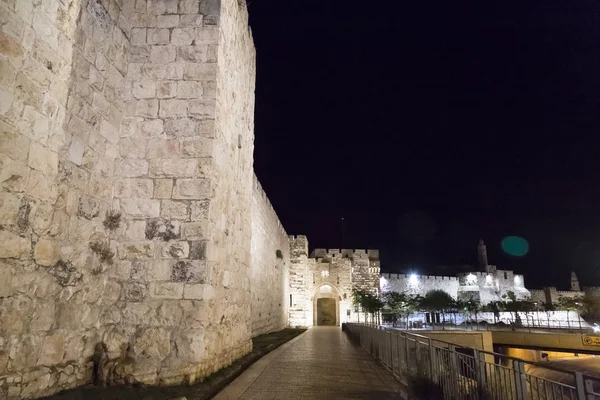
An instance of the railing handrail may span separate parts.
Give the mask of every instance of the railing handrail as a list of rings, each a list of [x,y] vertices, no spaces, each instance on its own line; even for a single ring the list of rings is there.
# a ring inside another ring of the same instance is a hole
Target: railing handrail
[[[395,329],[391,329],[381,326],[374,326],[363,323],[349,323],[349,325],[359,325],[384,331],[388,333],[396,332],[401,333],[407,336],[413,336],[421,339],[425,342],[437,342],[452,346],[449,348],[462,348],[475,350],[481,354],[486,354],[503,359],[520,362],[534,366],[543,368],[557,372],[564,373],[572,375],[575,379],[577,372],[549,365],[545,365],[544,363],[527,361],[520,358],[483,350],[476,349],[471,347],[445,341],[419,334],[417,334],[407,331]],[[599,381],[600,378],[584,374],[581,374],[586,378],[592,380]],[[475,358],[464,353],[464,357],[475,359]],[[441,348],[433,344],[434,347]]]

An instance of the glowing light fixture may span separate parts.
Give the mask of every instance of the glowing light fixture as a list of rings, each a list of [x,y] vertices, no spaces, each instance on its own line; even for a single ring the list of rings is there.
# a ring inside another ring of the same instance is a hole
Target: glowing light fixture
[[[418,275],[413,273],[409,277],[409,283],[413,285],[419,284],[418,283]]]
[[[474,284],[476,281],[476,276],[474,274],[470,273],[467,277],[466,279],[468,284]]]

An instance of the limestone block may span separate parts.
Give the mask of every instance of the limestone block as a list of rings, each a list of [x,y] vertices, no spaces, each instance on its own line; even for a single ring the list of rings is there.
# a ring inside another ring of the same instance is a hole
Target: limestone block
[[[154,257],[154,242],[150,241],[142,241],[140,242],[131,242],[119,243],[117,247],[117,251],[119,259],[141,260],[150,259]]]
[[[65,334],[64,338],[65,348],[65,353],[63,359],[65,362],[71,361],[75,361],[81,359],[84,354],[85,342],[80,332],[70,332]],[[98,342],[100,338],[94,334],[90,333],[86,333],[86,340],[94,339]],[[74,373],[74,367],[70,365],[64,368],[66,373],[70,375]]]
[[[215,102],[211,100],[190,99],[189,102],[188,115],[199,118],[203,118],[207,117],[211,118],[215,116]]]
[[[171,119],[166,122],[165,126],[165,130],[166,134],[172,137],[193,137],[198,133],[197,124],[194,120],[190,119]]]
[[[30,139],[18,133],[17,128],[5,122],[0,120],[0,152],[8,156],[13,160],[23,162],[27,161],[30,144]],[[2,71],[1,70],[0,75],[1,77]]]
[[[206,63],[208,60],[208,45],[194,45],[190,46],[182,46],[177,48],[177,55],[178,59],[184,61],[194,63]]]
[[[149,62],[151,46],[138,45],[130,47],[130,61],[133,63]],[[128,79],[132,79],[130,67],[128,68],[127,77]],[[141,78],[141,66],[138,65],[140,74],[137,78]],[[131,62],[129,65],[132,66]]]
[[[174,99],[165,99],[160,101],[160,106],[159,115],[161,118],[174,117],[183,117],[187,116],[188,112],[188,103],[186,100]]]
[[[183,284],[176,282],[151,282],[150,285],[150,290],[149,297],[156,299],[182,299],[183,293]]]
[[[121,204],[121,210],[125,216],[134,217],[155,218],[159,217],[160,211],[160,205],[159,200],[137,198],[139,199],[122,199]]]
[[[105,333],[102,341],[106,344],[109,358],[114,358],[121,357],[124,351],[127,347],[133,337],[135,332],[135,328],[125,328],[119,329],[115,328]]]
[[[180,21],[179,26],[182,27],[196,27],[194,28],[201,27],[203,24],[203,16],[201,15],[196,12],[194,13],[190,13],[187,15],[181,15],[180,17]],[[187,1],[192,1],[196,3],[196,6],[198,2],[195,0],[184,0]]]
[[[159,199],[170,199],[172,194],[173,184],[173,179],[156,179],[154,182],[154,198]]]
[[[2,116],[8,113],[12,105],[14,99],[14,95],[11,93],[4,90],[0,90],[0,116]]]
[[[197,81],[212,81],[216,80],[217,67],[217,63],[187,63],[185,66],[183,78],[186,80]]]
[[[118,140],[119,134],[118,129],[107,121],[108,120],[102,120],[99,128],[98,133],[106,139],[109,143],[116,144]]]
[[[214,290],[212,286],[207,284],[186,284],[184,287],[184,292],[183,297],[184,299],[199,300],[210,300],[214,298]]]
[[[191,81],[182,81],[178,82],[177,91],[177,97],[183,99],[193,99],[202,97],[203,91],[201,82]]]
[[[148,174],[148,162],[145,160],[128,158],[121,160],[121,161],[117,170],[120,176],[133,178],[134,177],[139,177],[144,176]]]
[[[153,0],[148,2],[147,8],[147,12],[151,15],[172,14],[177,14],[178,10],[177,9],[177,1],[169,0]]]
[[[156,82],[149,82],[133,82],[132,92],[135,98],[138,99],[154,98],[156,95]]]
[[[165,45],[170,43],[170,34],[169,29],[161,28],[148,28],[147,31],[147,43],[153,45]],[[140,43],[134,43],[137,44],[142,44]]]
[[[19,207],[21,200],[21,196],[14,193],[6,192],[0,192],[0,225],[9,226],[14,226],[17,224],[19,212]]]
[[[177,242],[173,241],[160,243],[160,254],[161,258],[168,259],[176,258],[177,259],[184,259],[188,257],[189,253],[189,246],[188,242],[184,241]]]
[[[156,27],[159,28],[174,28],[179,26],[179,15],[158,15],[157,18]]]
[[[145,45],[147,42],[147,29],[145,28],[132,28],[131,44],[134,45]]]
[[[172,267],[173,261],[169,260],[162,260],[158,261],[151,261],[147,262],[147,277],[149,281],[169,281],[171,278]]]
[[[13,292],[13,279],[12,272],[9,266],[5,265],[5,261],[0,261],[0,298],[11,296]],[[0,345],[0,350],[2,347]]]
[[[137,357],[157,358],[161,360],[167,357],[170,351],[170,333],[168,330],[160,328],[149,328],[144,331],[140,337],[138,337],[134,344],[134,351]]]
[[[208,271],[205,261],[199,261],[181,260],[171,264],[171,275],[170,280],[174,282],[189,283],[204,283],[208,282]]]
[[[10,363],[13,371],[21,371],[28,367],[34,366],[37,363],[43,342],[43,336],[36,334],[27,334],[20,337],[13,337],[8,344]]]
[[[47,336],[44,340],[43,345],[38,363],[44,365],[52,365],[60,363],[62,359],[64,351],[64,339],[62,335],[56,334],[51,336]]]
[[[127,138],[122,138],[119,142],[119,146],[120,156],[124,158],[145,158],[146,155],[147,141],[141,138],[137,137],[129,137]]]
[[[194,42],[196,35],[195,29],[190,27],[191,28],[174,28],[171,34],[171,44],[178,46],[186,46],[190,45]]]
[[[189,242],[190,246],[190,249],[188,258],[194,260],[205,260],[206,258],[206,250],[207,242],[205,241],[191,241]]]
[[[146,221],[142,220],[131,220],[126,222],[125,235],[129,240],[145,240],[145,235]]]
[[[55,304],[52,302],[44,302],[37,305],[34,310],[31,321],[30,326],[30,330],[33,332],[42,331],[46,331],[50,330],[54,322],[55,318]]]
[[[175,46],[167,45],[162,45],[160,46],[152,46],[150,57],[150,61],[156,63],[169,63],[175,61],[176,57],[176,50]]]
[[[202,221],[198,222],[183,223],[181,226],[181,238],[188,240],[204,240],[208,239],[208,225],[207,221]]]
[[[164,81],[159,84],[157,90],[157,97],[160,99],[172,98],[176,97],[177,93],[177,82],[171,81]]]
[[[29,238],[21,237],[11,232],[3,230],[0,230],[0,258],[7,258],[26,259],[29,257],[29,253],[31,249],[31,241]]]
[[[180,201],[162,200],[161,203],[161,217],[169,220],[173,219],[188,220],[189,218],[188,204]]]
[[[67,159],[72,162],[81,167],[82,161],[83,163],[84,144],[80,138],[74,137],[69,147],[67,155]]]
[[[213,194],[213,186],[209,179],[177,179],[173,191],[173,199],[182,199],[199,200],[212,198]]]
[[[28,166],[32,168],[40,171],[46,174],[51,175],[58,173],[58,154],[55,152],[35,142],[31,142],[29,152]]]
[[[27,184],[27,192],[31,197],[54,204],[58,197],[58,189],[56,185],[53,180],[46,178],[42,172],[31,169],[29,177]]]
[[[157,99],[144,99],[137,102],[136,112],[136,116],[150,118],[156,118],[158,114],[158,106],[159,104]]]
[[[208,199],[203,201],[196,201],[192,202],[190,206],[191,216],[191,221],[194,222],[201,220],[205,220],[208,219],[208,215],[210,203]]]
[[[197,175],[198,163],[196,159],[154,159],[150,161],[150,176],[155,177],[192,177]],[[177,190],[177,185],[180,183],[178,179],[174,191],[174,197]],[[185,188],[181,189],[186,193]],[[185,198],[184,196],[179,198]]]
[[[57,28],[51,20],[44,13],[40,12],[35,12],[33,16],[33,22],[32,26],[35,31],[37,38],[48,44],[52,50],[58,50],[58,44],[59,32]]]
[[[117,180],[115,188],[117,196],[123,198],[151,198],[153,194],[154,187],[153,186],[154,182],[150,179],[141,179],[125,179]]]
[[[177,158],[180,153],[180,144],[178,139],[150,139],[148,145],[147,154],[147,158],[151,159],[162,158]]]
[[[127,282],[123,284],[123,295],[125,300],[129,302],[139,302],[143,300],[147,296],[148,290],[147,285],[143,283],[137,282]]]
[[[139,122],[139,131],[143,138],[157,138],[161,137],[164,131],[163,121],[159,119],[150,120]]]
[[[198,0],[179,0],[178,8],[178,12],[181,14],[199,14],[199,5],[200,1]],[[200,25],[197,26],[201,26],[201,23]]]
[[[48,238],[40,238],[35,246],[34,255],[35,262],[39,265],[46,266],[52,266],[56,264],[60,258],[60,241]]]
[[[215,28],[209,27],[205,27],[203,28],[196,28],[196,45],[204,44],[217,45],[219,42],[219,30]],[[205,14],[203,18],[203,23],[205,23],[208,19]]]

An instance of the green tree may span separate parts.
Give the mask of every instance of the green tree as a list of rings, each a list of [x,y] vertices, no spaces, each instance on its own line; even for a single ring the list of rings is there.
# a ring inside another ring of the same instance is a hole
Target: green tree
[[[454,300],[449,294],[442,290],[430,290],[420,301],[420,308],[432,312],[438,312],[442,313],[443,324],[445,322],[445,313],[449,310],[451,310],[454,303]]]
[[[585,302],[583,296],[570,297],[564,296],[560,296],[558,300],[557,307],[558,309],[567,311],[567,322],[570,327],[569,311],[575,311],[580,314],[585,310]]]
[[[477,325],[478,321],[478,314],[482,309],[481,305],[478,299],[470,298],[467,300],[455,300],[455,307],[458,312],[467,316],[467,319],[474,315],[475,322]]]
[[[381,295],[384,303],[383,309],[387,312],[393,316],[393,326],[396,326],[397,320],[402,317],[409,299],[405,293],[392,292],[385,292]]]
[[[371,316],[371,323],[376,323],[376,318],[383,307],[383,302],[377,295],[373,293],[363,289],[353,288],[352,293],[353,299],[353,303],[360,306],[363,311]]]

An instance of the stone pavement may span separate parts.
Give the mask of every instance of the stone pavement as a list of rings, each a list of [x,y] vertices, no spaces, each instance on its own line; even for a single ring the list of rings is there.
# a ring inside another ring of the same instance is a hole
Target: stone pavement
[[[304,399],[404,399],[403,389],[385,369],[368,354],[355,344],[337,327],[314,327],[261,359],[252,366],[213,399],[216,400],[244,400],[283,399],[287,400]]]

